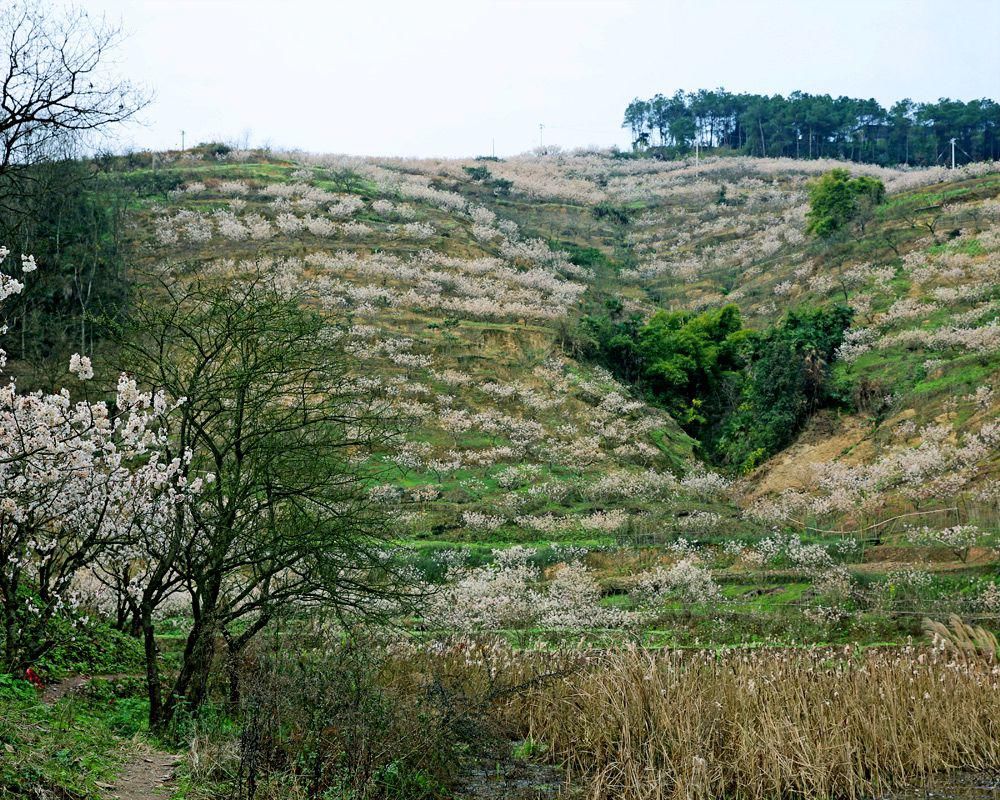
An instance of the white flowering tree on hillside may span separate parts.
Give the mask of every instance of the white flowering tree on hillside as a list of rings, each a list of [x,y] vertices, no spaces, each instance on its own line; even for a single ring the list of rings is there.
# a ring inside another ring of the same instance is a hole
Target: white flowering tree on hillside
[[[3,638],[2,665],[11,671],[26,668],[58,642],[60,624],[72,626],[82,597],[76,587],[79,579],[109,548],[128,539],[135,525],[170,518],[190,495],[180,476],[188,455],[167,456],[163,423],[172,410],[161,393],[141,393],[129,377],[122,375],[112,402],[73,401],[67,388],[55,393],[19,393],[13,379],[0,389],[0,617]],[[83,382],[94,376],[89,358],[74,354],[69,369]],[[24,282],[0,271],[0,300],[21,292]],[[22,274],[35,270],[33,258],[22,257]],[[0,265],[9,253],[0,248]]]

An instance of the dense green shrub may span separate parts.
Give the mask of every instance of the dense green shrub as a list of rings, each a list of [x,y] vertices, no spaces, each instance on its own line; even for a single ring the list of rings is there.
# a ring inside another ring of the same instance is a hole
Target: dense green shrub
[[[885,187],[880,180],[866,176],[851,178],[848,169],[838,168],[825,173],[811,186],[809,195],[810,209],[807,215],[807,231],[822,238],[831,236],[863,211],[865,207],[873,207],[883,202],[885,197]]]
[[[624,225],[630,221],[632,215],[631,210],[623,206],[619,206],[606,201],[601,201],[592,207],[592,213],[595,218],[600,219],[607,219],[617,224]]]
[[[464,170],[469,176],[471,180],[481,182],[488,181],[492,176],[489,170],[486,166],[476,165],[478,166],[467,166],[463,168]]]
[[[721,426],[721,436],[712,446],[716,460],[743,471],[750,469],[789,443],[811,413],[831,399],[828,390],[830,367],[852,315],[850,308],[838,306],[831,309],[789,312],[780,324],[753,338],[738,405],[727,416]]]
[[[47,681],[73,673],[94,674],[108,674],[141,671],[143,662],[142,643],[135,638],[94,617],[86,618],[82,613],[72,614],[60,614],[52,617],[46,625],[35,628],[42,641],[50,642],[51,646],[30,666]],[[24,602],[39,602],[36,595],[27,594]],[[0,631],[0,647],[5,640]]]
[[[65,628],[60,635],[54,637],[58,643],[36,664],[36,670],[44,674],[56,676],[75,673],[92,674],[109,674],[141,671],[143,663],[142,643],[136,638],[120,631],[103,622],[72,626],[67,620],[58,619],[55,623]]]
[[[734,304],[697,314],[685,311],[657,312],[639,332],[637,350],[647,385],[666,405],[683,425],[696,426],[708,423],[705,406],[727,378],[741,368],[745,360],[745,351],[749,332],[743,329],[740,311]]]
[[[610,265],[610,261],[603,251],[595,247],[582,247],[567,243],[558,243],[553,249],[560,249],[568,253],[569,261],[575,265],[587,268],[602,267]]]
[[[739,310],[734,304],[700,313],[685,311],[658,311],[645,325],[638,316],[620,317],[621,303],[610,299],[606,304],[608,314],[587,316],[583,319],[578,336],[585,349],[602,361],[620,378],[636,383],[661,405],[667,408],[690,433],[707,422],[714,396],[743,366],[751,332],[743,328]]]

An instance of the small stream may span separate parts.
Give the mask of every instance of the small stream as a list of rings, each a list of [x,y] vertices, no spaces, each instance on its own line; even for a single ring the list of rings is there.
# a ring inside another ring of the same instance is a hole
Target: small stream
[[[581,787],[567,787],[559,768],[518,760],[510,760],[501,764],[483,759],[467,766],[467,778],[455,797],[461,800],[569,800],[585,795]],[[892,793],[881,796],[876,800],[1000,800],[1000,772],[992,774],[963,772],[956,772],[930,778],[925,786]]]
[[[939,776],[929,779],[925,787],[888,795],[884,800],[1000,800],[1000,773],[993,774],[956,772],[951,774]]]

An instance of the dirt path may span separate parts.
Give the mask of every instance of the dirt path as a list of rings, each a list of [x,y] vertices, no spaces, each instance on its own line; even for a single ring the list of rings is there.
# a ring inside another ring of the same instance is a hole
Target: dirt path
[[[112,681],[135,676],[128,674],[108,674],[106,675],[82,675],[72,676],[45,687],[42,694],[42,701],[47,704],[51,704],[68,695],[75,693],[92,681],[97,680]]]
[[[129,755],[118,779],[106,789],[109,800],[165,800],[171,793],[175,769],[180,760],[179,756],[136,744]]]
[[[126,742],[128,750],[121,772],[115,783],[97,785],[107,793],[108,800],[165,800],[171,793],[175,769],[181,760],[179,756],[152,748],[140,742]],[[91,676],[81,675],[67,678],[46,687],[41,695],[44,703],[51,704],[68,695],[75,693],[94,679],[114,680],[132,676],[126,675],[107,675]]]

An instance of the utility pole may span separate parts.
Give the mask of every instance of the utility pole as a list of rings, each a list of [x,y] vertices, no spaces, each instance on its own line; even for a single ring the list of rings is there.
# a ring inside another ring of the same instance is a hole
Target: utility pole
[[[698,164],[700,160],[699,144],[699,140],[696,138],[695,142],[696,154],[696,164]]]
[[[951,152],[951,168],[955,170],[956,164],[955,148],[956,146],[956,138],[950,138]]]
[[[181,151],[183,152],[185,149],[185,131],[181,129]]]
[[[543,134],[544,124],[540,123],[539,126],[539,148],[543,147]]]

